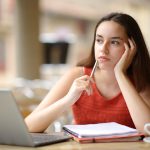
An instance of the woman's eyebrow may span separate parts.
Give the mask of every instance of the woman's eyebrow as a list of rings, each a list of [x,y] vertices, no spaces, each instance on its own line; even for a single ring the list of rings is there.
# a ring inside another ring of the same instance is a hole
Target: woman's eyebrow
[[[96,38],[97,37],[103,38],[104,37],[98,34],[96,34]]]
[[[124,40],[120,37],[111,37],[111,39],[115,39],[123,41]]]
[[[121,37],[117,36],[113,37],[110,38],[112,39],[116,39],[124,41],[123,40]],[[103,36],[98,34],[96,34],[96,38],[97,37],[103,38]]]

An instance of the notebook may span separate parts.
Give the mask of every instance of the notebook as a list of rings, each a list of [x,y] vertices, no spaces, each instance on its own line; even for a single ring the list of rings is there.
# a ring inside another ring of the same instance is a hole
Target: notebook
[[[29,132],[22,116],[20,112],[19,107],[16,102],[15,98],[12,93],[11,90],[7,89],[0,89],[0,144],[13,145],[23,146],[27,146],[32,147],[39,146],[56,143],[58,142],[62,142],[67,140],[71,137],[64,133],[56,133],[52,134],[40,133],[29,133]]]
[[[136,129],[131,128],[124,125],[119,124],[115,122],[110,122],[106,123],[91,124],[81,125],[64,125],[63,129],[67,132],[71,134],[74,139],[74,140],[79,142],[82,143],[100,142],[113,142],[130,141],[136,141],[141,139],[143,135],[143,133],[139,133]]]

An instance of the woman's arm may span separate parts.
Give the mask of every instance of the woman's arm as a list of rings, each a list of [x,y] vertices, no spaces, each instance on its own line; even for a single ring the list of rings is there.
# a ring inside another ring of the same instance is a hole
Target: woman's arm
[[[69,90],[72,84],[75,79],[81,76],[82,72],[82,68],[80,67],[76,67],[64,75],[60,80],[50,91],[44,99],[39,105],[30,115],[25,118],[25,121],[27,125],[30,132],[42,132],[55,120],[66,110],[79,98],[81,91],[77,93],[77,91],[74,95],[74,90],[71,94],[71,92],[68,93]],[[74,89],[73,86],[72,89]]]
[[[143,131],[144,129],[144,124],[148,122],[150,122],[150,94],[147,93],[150,93],[150,91],[148,87],[143,93],[138,93],[133,85],[129,79],[126,74],[126,71],[128,67],[132,61],[135,53],[136,53],[136,46],[134,43],[134,41],[129,40],[130,45],[130,49],[126,43],[125,45],[125,49],[126,49],[122,57],[118,63],[115,67],[115,72],[116,78],[125,100],[131,116],[134,123],[137,129]]]
[[[122,73],[117,75],[117,79],[118,83],[123,95],[127,105],[129,111],[133,121],[135,125],[138,130],[143,131],[144,129],[144,124],[150,122],[150,94],[146,94],[146,93],[150,93],[150,89],[148,92],[148,88],[145,92],[139,94],[136,90],[132,83],[131,82],[126,75]]]

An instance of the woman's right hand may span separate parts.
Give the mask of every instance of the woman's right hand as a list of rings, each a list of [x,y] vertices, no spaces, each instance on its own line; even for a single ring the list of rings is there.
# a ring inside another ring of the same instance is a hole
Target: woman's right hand
[[[75,103],[79,98],[81,95],[83,91],[87,92],[88,95],[91,95],[93,91],[92,92],[91,82],[93,82],[92,77],[91,79],[88,75],[84,75],[84,76],[78,78],[74,80],[74,81],[69,91],[66,96],[67,97],[72,101]]]

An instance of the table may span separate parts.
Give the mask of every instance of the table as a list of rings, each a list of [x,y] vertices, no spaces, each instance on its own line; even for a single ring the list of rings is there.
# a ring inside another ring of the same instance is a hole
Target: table
[[[95,143],[81,144],[71,140],[69,141],[55,144],[39,147],[35,148],[29,147],[11,146],[7,145],[0,145],[0,150],[31,150],[35,149],[38,150],[150,150],[150,144],[140,141],[142,142],[123,142],[107,143]]]

